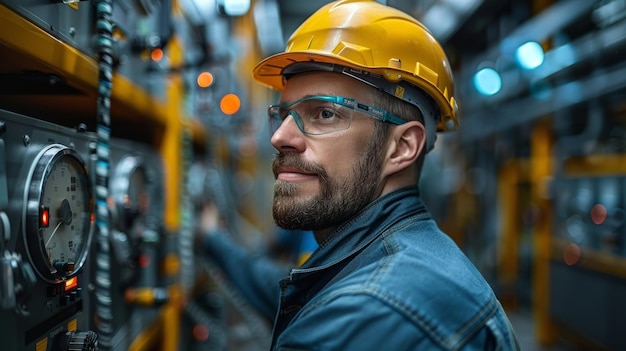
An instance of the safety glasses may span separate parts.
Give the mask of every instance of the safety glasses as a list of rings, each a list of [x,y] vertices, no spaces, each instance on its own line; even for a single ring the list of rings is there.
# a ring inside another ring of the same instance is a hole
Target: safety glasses
[[[293,117],[296,124],[303,133],[309,135],[319,135],[331,133],[349,128],[351,124],[352,118],[355,112],[361,112],[382,121],[398,125],[406,123],[406,121],[379,108],[359,102],[351,98],[339,96],[310,96],[291,102],[273,105],[270,105],[268,112],[272,135],[277,130],[285,119],[290,115]]]

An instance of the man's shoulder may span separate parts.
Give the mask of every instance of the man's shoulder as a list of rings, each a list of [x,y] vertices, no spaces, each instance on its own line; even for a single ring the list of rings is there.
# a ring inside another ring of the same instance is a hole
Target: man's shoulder
[[[420,233],[416,232],[409,235],[432,235],[430,239],[412,240],[403,234],[386,236],[385,242],[370,247],[359,256],[354,258],[351,265],[346,266],[338,279],[321,292],[319,303],[355,303],[367,305],[367,300],[377,300],[398,315],[410,320],[421,329],[433,328],[432,323],[445,330],[430,330],[444,338],[448,333],[453,334],[467,326],[473,320],[487,318],[499,308],[494,292],[477,269],[458,247],[441,237],[442,233]],[[365,307],[362,313],[368,313]],[[436,247],[430,247],[436,242]]]

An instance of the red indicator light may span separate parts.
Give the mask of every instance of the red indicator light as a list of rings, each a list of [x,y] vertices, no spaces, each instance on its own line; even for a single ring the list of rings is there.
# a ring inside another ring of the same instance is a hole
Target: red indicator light
[[[193,337],[198,341],[205,341],[209,338],[210,334],[209,328],[204,325],[200,324],[197,324],[193,327],[192,331]]]
[[[566,264],[571,266],[577,263],[581,258],[581,248],[577,245],[573,243],[569,243],[563,250],[563,259]]]
[[[602,224],[606,219],[607,217],[607,211],[606,207],[601,204],[597,204],[592,207],[590,215],[593,222],[594,223],[598,225]]]
[[[43,207],[41,208],[40,217],[40,227],[44,227],[45,228],[49,227],[49,222],[50,218],[49,209],[48,207]]]
[[[72,289],[78,286],[78,280],[76,276],[65,281],[65,289],[63,290],[67,291]]]
[[[138,259],[138,262],[140,267],[145,268],[149,266],[151,261],[149,256],[145,254],[141,254]]]

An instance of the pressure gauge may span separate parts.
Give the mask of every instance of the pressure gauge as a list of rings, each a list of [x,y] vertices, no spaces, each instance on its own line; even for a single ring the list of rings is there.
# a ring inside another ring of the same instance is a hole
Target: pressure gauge
[[[85,165],[76,151],[61,144],[51,144],[44,148],[37,156],[32,164],[26,181],[24,214],[24,238],[28,256],[39,275],[45,280],[51,282],[61,281],[76,275],[86,261],[91,240],[93,224],[93,196],[90,182]]]
[[[117,228],[112,232],[111,241],[112,252],[118,264],[119,284],[123,287],[129,286],[136,281],[138,272],[138,262],[141,255],[141,245],[146,229],[146,218],[150,203],[148,174],[141,158],[136,156],[127,156],[118,161],[111,183],[111,192],[114,203],[114,222]]]
[[[127,156],[120,161],[118,165],[111,185],[113,198],[118,208],[120,219],[118,223],[119,229],[126,232],[135,238],[141,235],[141,231],[144,229],[141,222],[144,222],[150,205],[150,196],[149,192],[150,188],[146,169],[141,158],[134,156]]]

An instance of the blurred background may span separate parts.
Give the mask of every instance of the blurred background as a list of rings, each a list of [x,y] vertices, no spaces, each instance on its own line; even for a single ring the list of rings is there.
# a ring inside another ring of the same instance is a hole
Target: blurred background
[[[198,252],[193,235],[200,206],[214,204],[231,235],[246,247],[288,265],[298,265],[315,247],[275,229],[271,217],[273,178],[269,162],[274,155],[266,124],[266,106],[277,101],[279,95],[252,81],[251,70],[263,57],[282,51],[288,37],[307,16],[329,1],[259,0],[0,0],[0,287],[0,334],[4,350],[69,350],[70,344],[97,345],[103,350],[266,350],[272,322],[253,309],[209,259]],[[460,111],[460,129],[439,135],[435,148],[427,157],[422,186],[423,198],[444,231],[452,237],[486,277],[509,314],[524,350],[626,350],[626,51],[626,0],[390,0],[382,2],[407,12],[425,24],[443,45],[452,65]]]

